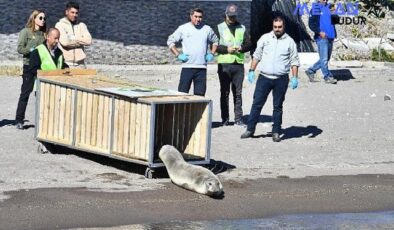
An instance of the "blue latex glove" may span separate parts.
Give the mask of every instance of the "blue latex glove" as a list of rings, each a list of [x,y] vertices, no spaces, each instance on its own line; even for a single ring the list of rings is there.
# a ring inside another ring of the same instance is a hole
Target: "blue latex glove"
[[[255,76],[255,72],[251,70],[250,70],[248,74],[248,79],[249,83],[253,83],[254,81]]]
[[[290,84],[292,89],[296,89],[298,86],[298,81],[297,77],[293,76],[290,81]]]
[[[214,59],[214,57],[212,53],[207,53],[205,57],[206,61],[209,62],[213,61]]]
[[[179,54],[177,57],[177,59],[183,62],[187,62],[189,59],[188,60],[189,55],[182,53],[183,54]]]

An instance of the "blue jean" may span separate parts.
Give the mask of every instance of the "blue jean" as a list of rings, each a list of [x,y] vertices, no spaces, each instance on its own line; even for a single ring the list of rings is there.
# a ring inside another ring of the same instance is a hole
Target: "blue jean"
[[[249,117],[247,129],[249,131],[254,132],[262,109],[267,99],[270,92],[272,91],[273,99],[273,122],[272,133],[280,133],[281,129],[282,122],[283,108],[283,104],[287,90],[289,82],[289,76],[283,76],[277,79],[271,79],[267,78],[262,75],[259,75],[256,85],[253,98],[253,102],[251,110]]]
[[[190,88],[193,81],[194,89],[194,95],[197,95],[204,96],[206,91],[206,69],[202,68],[182,68],[179,85],[178,86],[178,91],[180,92],[189,93]]]
[[[323,39],[319,38],[316,40],[317,48],[318,46],[319,59],[314,65],[309,68],[308,68],[307,72],[312,73],[314,73],[313,74],[317,72],[317,70],[321,69],[324,79],[326,79],[330,77],[332,77],[332,73],[329,71],[328,67],[328,63],[331,57],[333,46],[333,40],[331,39]]]

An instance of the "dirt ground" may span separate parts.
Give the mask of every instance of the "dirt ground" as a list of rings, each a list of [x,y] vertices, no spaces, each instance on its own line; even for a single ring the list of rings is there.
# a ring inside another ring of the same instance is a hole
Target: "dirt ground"
[[[244,140],[239,138],[246,128],[236,126],[218,127],[220,120],[219,98],[220,94],[219,83],[213,66],[209,66],[208,87],[207,96],[213,99],[213,119],[211,157],[222,181],[267,178],[298,178],[308,176],[369,174],[394,174],[394,131],[394,100],[383,100],[386,93],[394,97],[394,75],[356,75],[351,78],[343,78],[335,85],[326,84],[322,81],[311,84],[301,75],[300,87],[295,90],[288,89],[284,106],[283,129],[283,141],[275,144],[268,135],[271,129],[272,98],[270,97],[263,109],[254,138]],[[0,194],[2,199],[10,198],[3,192],[24,189],[62,187],[86,187],[95,191],[119,191],[123,192],[159,189],[165,187],[162,182],[170,182],[167,178],[150,180],[144,178],[141,167],[103,158],[96,158],[82,153],[74,154],[74,150],[68,150],[60,154],[37,154],[37,144],[34,138],[34,112],[35,96],[31,96],[26,115],[26,130],[18,130],[12,125],[14,118],[21,82],[21,77],[2,76],[0,87]],[[149,66],[139,72],[137,82],[149,85],[177,89],[180,66],[154,68]],[[243,106],[245,116],[249,114],[252,101],[254,85],[244,81]],[[152,72],[157,71],[159,77],[152,76]],[[137,75],[128,78],[135,80]]]

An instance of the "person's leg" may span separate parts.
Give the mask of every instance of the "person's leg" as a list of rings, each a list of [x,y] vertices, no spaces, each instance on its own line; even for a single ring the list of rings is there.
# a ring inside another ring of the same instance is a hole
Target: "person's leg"
[[[273,81],[272,79],[268,79],[262,76],[259,76],[257,81],[256,83],[256,87],[254,93],[252,107],[249,116],[248,124],[247,125],[247,131],[254,133],[261,111],[266,101],[269,94],[273,87]]]
[[[229,65],[227,64],[218,64],[218,73],[220,84],[220,94],[221,92],[220,99],[221,116],[223,124],[225,122],[229,123],[228,122],[229,118],[229,100],[230,86],[231,82],[230,80]]]
[[[244,77],[244,66],[242,65],[233,65],[232,80],[231,85],[233,96],[234,106],[235,122],[243,121],[241,120],[243,115],[242,104],[242,89]]]
[[[329,43],[328,39],[319,39],[318,41],[320,64],[321,71],[325,80],[326,79],[330,76],[330,73],[328,69],[329,53]]]
[[[273,121],[272,134],[276,133],[280,134],[282,122],[283,110],[283,103],[285,99],[285,95],[287,91],[288,87],[289,79],[288,77],[282,77],[274,80],[273,93]]]
[[[321,60],[323,53],[320,53],[324,50],[322,50],[322,46],[320,45],[322,45],[321,40],[323,39],[318,39],[317,38],[316,43],[318,50],[319,60],[316,61],[318,62],[316,62],[310,67],[306,70],[307,73],[314,74],[321,68]]]
[[[25,113],[30,94],[32,91],[34,86],[35,78],[35,77],[28,72],[28,65],[24,65],[23,68],[23,72],[22,76],[23,80],[21,88],[21,91],[17,107],[15,120],[16,124],[20,123],[23,124],[23,121],[25,117]]]
[[[206,90],[206,69],[200,68],[202,69],[194,69],[194,76],[193,80],[194,90],[194,95],[205,96]]]
[[[193,77],[193,72],[191,68],[182,68],[181,72],[180,79],[178,87],[178,91],[180,92],[189,93],[189,92],[191,85]]]

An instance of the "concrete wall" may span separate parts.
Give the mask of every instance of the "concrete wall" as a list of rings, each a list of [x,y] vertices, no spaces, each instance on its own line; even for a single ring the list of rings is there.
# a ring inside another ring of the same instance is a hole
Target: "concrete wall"
[[[250,22],[251,1],[196,1],[180,0],[176,1],[158,0],[82,0],[80,4],[80,19],[87,24],[94,39],[94,44],[87,49],[87,63],[126,64],[148,64],[171,63],[176,62],[166,46],[167,37],[181,24],[185,23],[189,18],[188,13],[191,8],[200,6],[204,11],[205,17],[204,22],[216,29],[216,25],[223,20],[225,7],[228,3],[232,2],[238,5],[240,12],[239,20],[249,28]],[[21,60],[21,55],[17,54],[16,49],[18,33],[24,26],[32,10],[37,8],[42,9],[47,13],[47,25],[52,26],[63,16],[66,0],[42,0],[38,1],[26,0],[0,0],[0,55],[0,60]]]

